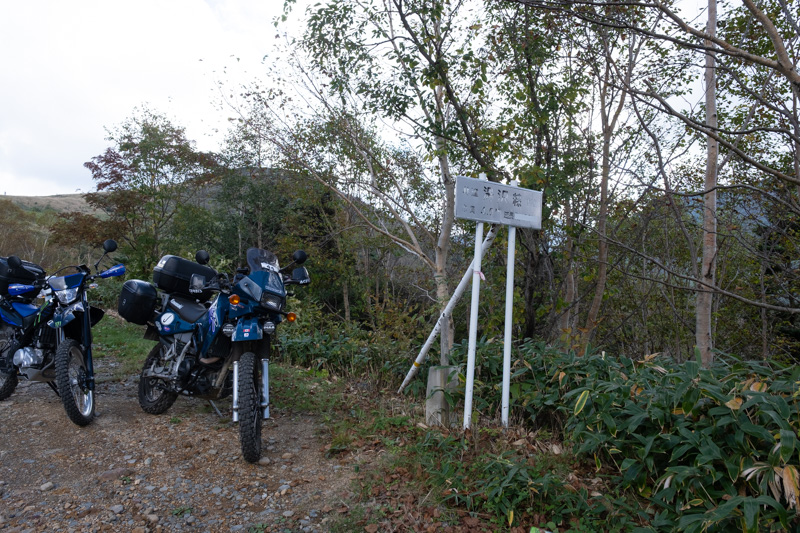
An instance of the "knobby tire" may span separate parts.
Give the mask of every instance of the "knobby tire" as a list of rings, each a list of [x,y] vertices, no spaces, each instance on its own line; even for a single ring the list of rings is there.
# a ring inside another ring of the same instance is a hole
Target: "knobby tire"
[[[138,398],[140,406],[146,413],[157,415],[165,412],[172,406],[178,395],[176,393],[157,388],[157,383],[162,380],[150,377],[148,378],[144,377],[144,372],[150,368],[154,362],[161,362],[163,365],[163,353],[164,347],[160,342],[151,350],[146,359],[140,377],[138,387]]]
[[[58,345],[55,357],[55,367],[57,388],[65,410],[70,420],[78,426],[85,426],[92,422],[95,415],[94,393],[85,388],[84,380],[86,372],[85,353],[80,344],[75,339],[66,339]]]
[[[252,464],[258,462],[261,456],[261,431],[262,425],[261,398],[259,376],[259,366],[260,362],[252,352],[247,352],[242,355],[239,361],[238,392],[239,402],[239,423],[240,443],[244,459]]]
[[[18,376],[14,373],[8,374],[0,373],[0,401],[4,400],[13,394],[18,384]]]

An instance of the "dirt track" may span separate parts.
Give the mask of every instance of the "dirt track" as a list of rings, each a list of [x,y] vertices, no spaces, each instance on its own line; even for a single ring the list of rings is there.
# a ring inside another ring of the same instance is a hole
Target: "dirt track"
[[[239,531],[327,531],[330,519],[345,510],[353,468],[325,456],[326,443],[322,439],[321,425],[309,415],[274,408],[264,426],[262,464],[251,465],[242,459],[238,439],[238,427],[215,413],[205,401],[181,397],[165,415],[150,416],[139,409],[135,377],[123,382],[103,381],[101,374],[96,395],[97,417],[88,427],[79,428],[68,420],[59,399],[46,384],[22,382],[10,398],[0,403],[0,532],[69,531]],[[218,405],[224,414],[230,406],[229,400]]]

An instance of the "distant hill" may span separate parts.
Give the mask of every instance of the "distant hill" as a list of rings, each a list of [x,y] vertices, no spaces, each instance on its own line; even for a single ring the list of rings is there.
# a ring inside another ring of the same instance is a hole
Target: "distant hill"
[[[83,198],[81,194],[61,194],[63,195],[41,196],[18,196],[6,195],[0,196],[0,198],[9,200],[14,204],[27,211],[34,211],[39,212],[51,209],[57,212],[71,212],[75,211],[85,213],[94,213],[96,212]]]

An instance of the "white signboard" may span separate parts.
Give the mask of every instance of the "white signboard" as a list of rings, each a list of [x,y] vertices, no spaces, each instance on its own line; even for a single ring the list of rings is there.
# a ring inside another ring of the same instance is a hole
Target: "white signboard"
[[[455,212],[457,218],[472,220],[480,222],[493,223],[533,229],[541,229],[542,196],[541,192],[458,175],[456,179]]]

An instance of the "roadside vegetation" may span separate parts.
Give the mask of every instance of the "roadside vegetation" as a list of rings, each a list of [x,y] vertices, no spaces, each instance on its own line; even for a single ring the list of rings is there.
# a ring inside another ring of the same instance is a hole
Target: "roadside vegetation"
[[[333,531],[382,531],[389,527],[441,531],[529,531],[531,526],[563,532],[622,531],[792,531],[796,526],[800,447],[795,429],[800,422],[797,394],[800,370],[722,356],[714,369],[704,369],[696,360],[677,365],[657,353],[634,360],[601,352],[578,356],[529,341],[516,346],[512,383],[512,426],[505,430],[499,426],[501,342],[481,342],[473,430],[463,433],[457,420],[453,429],[425,426],[424,392],[401,396],[394,394],[400,376],[384,370],[377,363],[353,368],[360,343],[332,345],[324,366],[319,363],[324,348],[303,340],[302,330],[287,327],[271,375],[275,408],[314,414],[326,423],[326,454],[340,459],[353,479],[356,498],[341,509]],[[137,374],[150,342],[141,340],[141,330],[108,315],[95,330],[100,365],[113,361],[118,380]],[[457,344],[453,362],[464,367],[465,349]],[[450,398],[457,413],[463,399],[457,393]]]
[[[361,496],[372,502],[398,501],[384,487],[411,485],[410,495],[416,504],[422,495],[442,506],[439,512],[472,517],[497,528],[538,526],[553,531],[792,531],[798,524],[798,471],[800,463],[798,384],[800,370],[722,355],[717,366],[704,370],[698,360],[678,365],[657,353],[634,359],[599,352],[580,357],[529,341],[517,346],[512,373],[512,428],[504,431],[499,426],[502,342],[483,342],[479,346],[475,425],[471,432],[424,427],[424,415],[405,401],[406,411],[399,417],[375,410],[351,411],[340,418],[338,424],[350,421],[359,437],[339,446],[354,450],[367,441],[392,453],[381,469],[366,475]],[[465,350],[457,345],[454,359],[464,372]],[[314,364],[316,353],[309,350],[310,359],[296,363]],[[338,369],[348,376],[349,364]],[[456,408],[462,398],[451,397]]]

